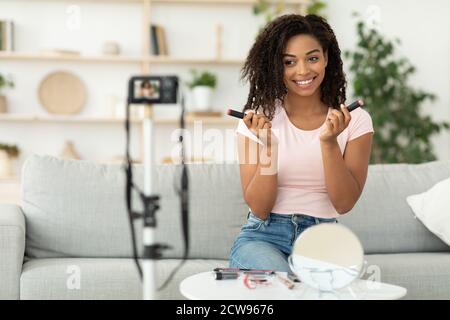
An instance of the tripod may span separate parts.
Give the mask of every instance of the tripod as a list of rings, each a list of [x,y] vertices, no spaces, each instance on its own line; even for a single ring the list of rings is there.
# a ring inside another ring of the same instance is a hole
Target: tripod
[[[127,176],[126,194],[128,210],[133,241],[134,258],[142,279],[143,285],[143,300],[152,300],[156,298],[156,260],[162,256],[162,250],[170,248],[168,245],[155,243],[156,215],[156,211],[160,209],[159,202],[160,197],[153,193],[153,169],[154,165],[152,149],[153,147],[153,125],[152,117],[153,109],[152,105],[145,105],[145,116],[143,122],[144,144],[144,192],[139,192],[143,204],[144,210],[142,214],[138,213],[132,211],[131,189],[134,187],[132,175],[132,169],[129,151],[129,108],[127,108],[127,119],[126,123],[127,141],[126,153],[128,162],[126,170]],[[174,273],[184,262],[187,257],[189,244],[188,227],[188,179],[187,170],[184,159],[184,147],[182,143],[181,153],[182,174],[181,177],[181,189],[179,193],[181,198],[181,208],[184,238],[185,244],[183,261],[173,272],[166,283],[170,280]],[[137,252],[135,240],[133,220],[137,218],[143,218],[143,244],[142,271],[137,258]],[[179,142],[183,143],[184,118],[184,100],[181,96],[182,111],[180,120],[181,132]]]
[[[156,291],[156,276],[155,262],[161,255],[161,251],[168,248],[168,246],[156,244],[154,235],[156,226],[156,211],[160,208],[159,203],[160,196],[153,194],[152,188],[153,180],[153,155],[152,151],[153,145],[153,123],[152,119],[153,109],[153,105],[145,105],[145,117],[143,121],[144,145],[144,195],[140,195],[144,205],[143,222],[143,249],[144,249],[142,261],[143,279],[143,300],[154,300]]]

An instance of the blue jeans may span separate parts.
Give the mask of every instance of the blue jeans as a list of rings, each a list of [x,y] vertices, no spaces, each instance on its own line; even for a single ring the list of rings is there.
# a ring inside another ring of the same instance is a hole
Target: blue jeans
[[[235,240],[231,250],[230,259],[230,268],[237,268],[262,269],[267,269],[286,272],[291,272],[286,258],[291,254],[293,244],[299,235],[309,227],[322,223],[337,223],[337,219],[333,218],[318,218],[301,214],[290,214],[292,215],[271,213],[265,221],[248,212],[247,223],[241,228],[241,232]]]

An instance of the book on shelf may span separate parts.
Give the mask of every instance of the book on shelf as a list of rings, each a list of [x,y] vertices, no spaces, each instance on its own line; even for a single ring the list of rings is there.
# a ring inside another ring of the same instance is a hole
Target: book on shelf
[[[162,26],[155,24],[151,24],[150,29],[150,34],[151,40],[150,38],[151,48],[151,54],[156,56],[160,55],[164,55],[164,56],[168,55],[167,42],[166,44],[165,30]]]
[[[0,20],[0,51],[14,51],[14,22],[10,20]]]

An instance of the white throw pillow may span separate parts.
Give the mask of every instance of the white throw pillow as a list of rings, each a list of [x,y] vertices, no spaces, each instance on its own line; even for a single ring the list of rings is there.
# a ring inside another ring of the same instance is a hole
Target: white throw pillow
[[[425,192],[420,194],[408,196],[406,199],[416,216],[428,229],[447,244],[450,246],[450,178],[445,180],[441,181]]]

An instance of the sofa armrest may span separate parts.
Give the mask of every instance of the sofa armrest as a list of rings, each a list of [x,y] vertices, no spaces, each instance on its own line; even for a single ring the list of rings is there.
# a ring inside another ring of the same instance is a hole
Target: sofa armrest
[[[20,278],[24,256],[25,244],[25,217],[20,207],[13,204],[0,204],[0,300],[7,299],[19,299],[20,282]]]

